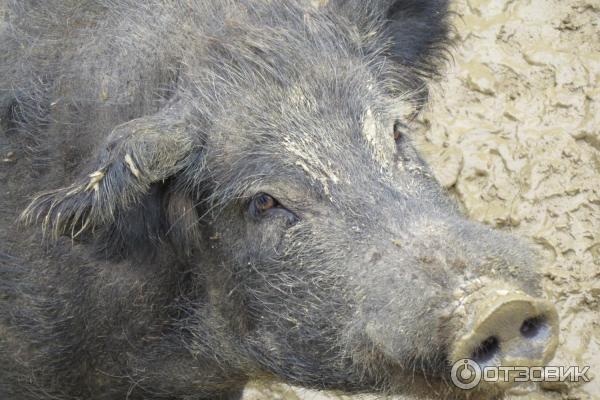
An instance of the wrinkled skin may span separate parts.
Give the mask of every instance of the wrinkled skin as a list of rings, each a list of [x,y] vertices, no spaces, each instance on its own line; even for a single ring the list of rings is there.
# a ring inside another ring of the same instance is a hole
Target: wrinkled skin
[[[446,1],[331,1],[320,8],[300,2],[238,1],[150,1],[144,6],[132,1],[2,1],[8,20],[1,32],[0,96],[3,118],[2,144],[17,153],[17,161],[2,165],[0,268],[0,397],[9,399],[236,398],[248,379],[273,378],[310,387],[359,392],[413,393],[432,397],[465,396],[448,388],[449,350],[458,322],[452,315],[455,289],[476,279],[500,278],[536,296],[539,291],[534,255],[520,241],[465,219],[438,185],[408,139],[410,120],[426,101],[426,80],[436,75],[446,41]]]

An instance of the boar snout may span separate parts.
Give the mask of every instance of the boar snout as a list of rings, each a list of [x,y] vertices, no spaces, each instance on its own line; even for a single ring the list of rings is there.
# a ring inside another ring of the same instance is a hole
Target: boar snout
[[[494,282],[459,300],[460,304],[453,313],[453,319],[457,327],[455,340],[451,348],[450,361],[454,363],[462,359],[471,359],[482,367],[525,367],[546,365],[554,355],[558,342],[558,315],[554,306],[548,301],[533,297],[503,282]],[[493,385],[505,388],[515,385],[516,370],[503,377]]]
[[[473,390],[487,394],[518,393],[535,389],[533,382],[519,382],[526,371],[521,367],[542,367],[554,357],[558,342],[559,318],[554,305],[541,297],[540,277],[536,272],[537,259],[525,244],[475,224],[434,222],[409,225],[402,240],[381,241],[363,255],[368,271],[360,279],[361,284],[367,286],[369,295],[363,305],[364,332],[369,344],[392,365],[403,371],[414,369],[421,371],[426,378],[426,385],[436,378],[449,385],[437,389],[440,393],[463,388],[451,383],[453,367],[467,359],[478,364],[483,373],[486,367],[498,367],[498,379],[491,383],[483,379]]]

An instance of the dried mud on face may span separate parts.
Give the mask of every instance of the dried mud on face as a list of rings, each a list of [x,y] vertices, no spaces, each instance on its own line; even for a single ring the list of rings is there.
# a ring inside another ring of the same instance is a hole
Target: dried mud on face
[[[600,0],[455,0],[453,4],[458,45],[451,51],[453,59],[440,85],[434,88],[431,107],[415,124],[414,139],[438,178],[458,200],[469,217],[531,240],[543,256],[544,287],[547,295],[558,307],[561,320],[561,333],[559,349],[551,365],[569,365],[590,366],[591,382],[581,385],[550,385],[538,392],[519,399],[600,399],[600,21]],[[300,400],[350,399],[350,397],[321,393],[279,385],[269,387],[254,383],[246,391],[245,400],[271,399]]]

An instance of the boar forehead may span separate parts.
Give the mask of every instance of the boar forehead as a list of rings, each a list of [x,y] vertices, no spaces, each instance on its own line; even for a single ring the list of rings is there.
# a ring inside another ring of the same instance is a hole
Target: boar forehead
[[[355,85],[354,79],[344,83],[337,83],[340,87],[333,87],[331,82],[316,83],[314,78],[273,92],[254,88],[245,95],[238,91],[238,99],[244,97],[243,107],[234,107],[216,129],[212,145],[213,153],[219,158],[212,165],[227,167],[223,174],[235,173],[238,184],[244,179],[249,187],[267,183],[271,178],[295,176],[330,198],[336,187],[353,186],[367,175],[371,179],[389,181],[394,164],[396,150],[393,135],[393,117],[387,110],[386,101],[378,98],[375,90],[367,84]],[[328,85],[331,93],[322,89]],[[316,86],[320,86],[319,90],[310,90]]]
[[[291,2],[281,10],[285,15],[275,17],[256,3],[249,13],[232,16],[222,28],[222,37],[212,37],[208,47],[202,49],[201,57],[183,61],[189,67],[190,91],[202,120],[212,122],[205,138],[208,143],[208,165],[217,180],[239,187],[247,187],[240,181],[253,182],[277,174],[284,176],[300,174],[327,196],[333,193],[335,187],[353,183],[369,174],[369,178],[386,179],[393,168],[395,153],[393,134],[393,121],[401,116],[390,107],[391,103],[386,94],[391,82],[387,79],[388,65],[376,52],[365,52],[361,46],[367,41],[350,25],[332,22],[332,17],[304,10],[295,10]]]

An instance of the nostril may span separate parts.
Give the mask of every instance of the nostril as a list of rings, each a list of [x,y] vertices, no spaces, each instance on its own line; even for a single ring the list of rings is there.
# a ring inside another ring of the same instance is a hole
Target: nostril
[[[479,363],[485,363],[493,359],[500,350],[500,342],[498,338],[494,336],[490,336],[480,343],[478,347],[474,350],[471,358],[475,361]]]
[[[544,366],[554,356],[558,343],[558,315],[555,307],[548,301],[532,297],[516,289],[498,284],[483,287],[465,296],[452,316],[453,327],[457,327],[449,358],[455,362],[469,358],[483,368],[509,366]],[[507,374],[511,381],[508,385],[516,384],[510,377],[515,375],[508,372],[496,370],[497,374]],[[487,372],[482,368],[482,375]]]
[[[522,324],[520,328],[520,332],[523,337],[528,338],[533,338],[537,336],[542,328],[545,326],[545,318],[542,316],[536,316],[538,317],[527,318]]]

